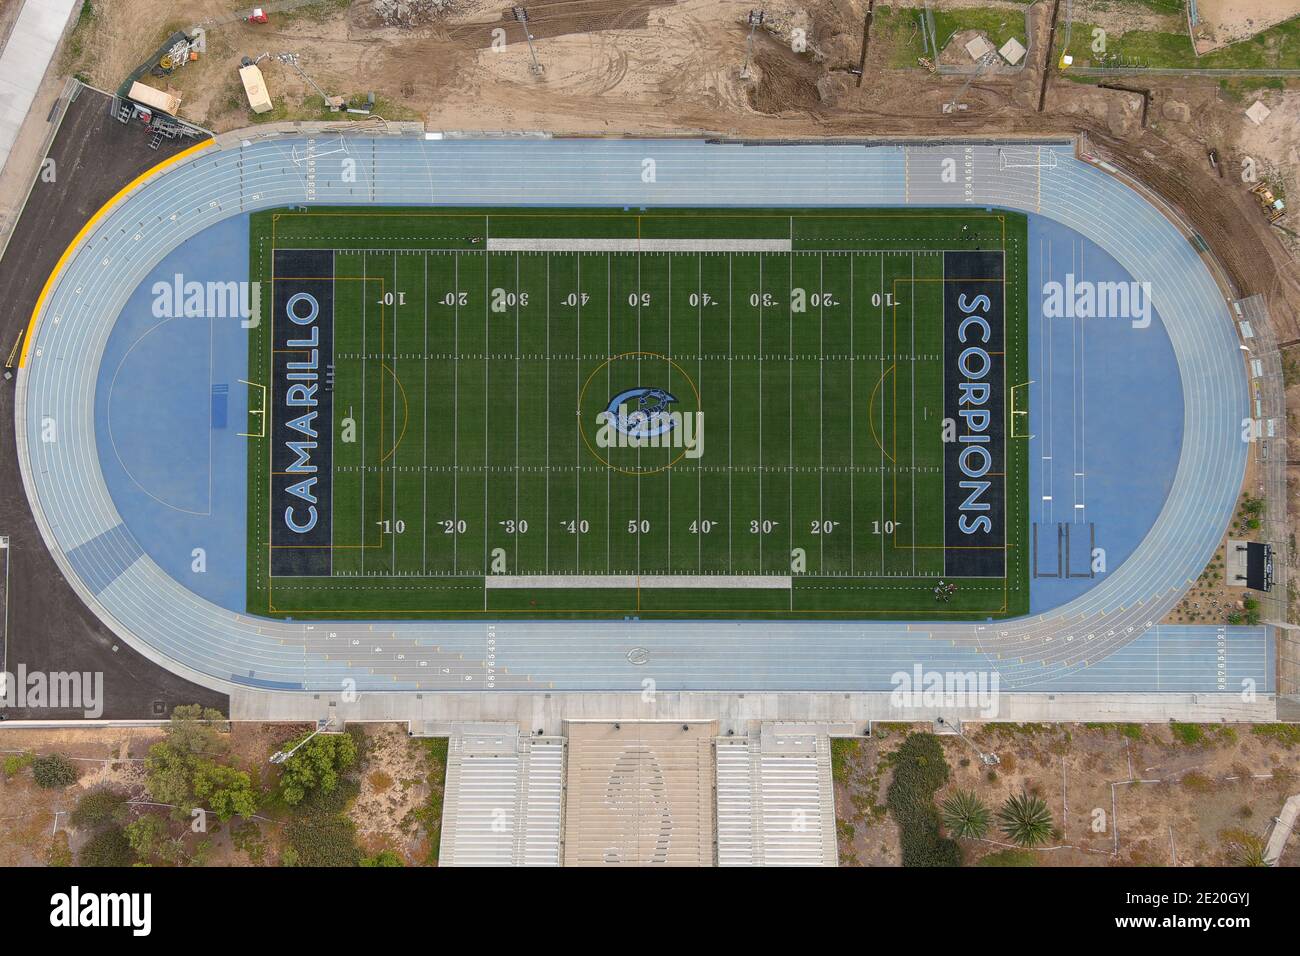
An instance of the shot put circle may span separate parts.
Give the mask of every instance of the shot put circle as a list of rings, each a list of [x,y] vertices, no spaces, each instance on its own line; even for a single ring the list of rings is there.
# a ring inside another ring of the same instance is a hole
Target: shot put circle
[[[674,432],[680,430],[680,418],[671,419],[667,416],[679,413],[681,417],[701,411],[700,394],[695,382],[683,368],[666,356],[656,352],[634,351],[613,356],[599,363],[587,377],[579,393],[577,410],[580,435],[589,452],[605,466],[626,474],[642,476],[663,471],[676,465],[688,452]],[[631,409],[631,413],[619,420],[628,431],[623,433],[612,420],[604,424],[597,417],[604,413],[614,414],[617,408]],[[596,436],[603,432],[606,436],[628,441],[626,445],[601,445]]]

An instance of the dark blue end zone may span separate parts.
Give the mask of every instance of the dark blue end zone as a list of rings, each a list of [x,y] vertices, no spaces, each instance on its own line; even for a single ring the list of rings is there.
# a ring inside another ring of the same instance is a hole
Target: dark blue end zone
[[[1004,578],[1006,571],[1006,486],[1004,252],[945,252],[944,257],[944,418],[955,423],[955,436],[944,444],[945,576]]]
[[[333,251],[324,250],[279,250],[275,251],[272,305],[273,339],[273,370],[270,394],[271,483],[270,502],[271,575],[277,576],[329,575],[332,565],[332,394],[329,384],[333,360]]]

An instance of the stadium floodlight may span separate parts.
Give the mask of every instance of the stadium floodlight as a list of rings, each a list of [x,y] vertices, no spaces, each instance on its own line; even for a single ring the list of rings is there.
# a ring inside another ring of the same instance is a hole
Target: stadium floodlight
[[[748,16],[748,23],[750,28],[748,37],[746,58],[740,74],[741,80],[750,79],[749,67],[752,58],[754,31],[765,22],[765,12],[761,9],[750,9]]]
[[[317,728],[289,751],[278,751],[268,759],[273,764],[281,764],[287,761],[296,752],[310,740],[327,729],[333,723],[333,716],[317,720]]]
[[[535,75],[539,75],[544,71],[537,58],[530,29],[528,25],[529,19],[527,9],[522,6],[512,6],[512,14],[514,19],[522,25],[532,58],[531,70]]]

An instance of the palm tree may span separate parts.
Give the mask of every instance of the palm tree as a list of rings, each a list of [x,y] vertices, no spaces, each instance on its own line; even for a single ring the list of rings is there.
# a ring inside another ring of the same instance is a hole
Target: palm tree
[[[944,824],[953,836],[974,839],[979,839],[985,836],[989,828],[990,820],[990,812],[974,792],[958,790],[944,801],[941,808]]]
[[[1053,819],[1050,811],[1045,802],[1039,797],[1023,793],[1008,798],[998,813],[1001,829],[1016,844],[1028,848],[1046,843],[1053,831]]]

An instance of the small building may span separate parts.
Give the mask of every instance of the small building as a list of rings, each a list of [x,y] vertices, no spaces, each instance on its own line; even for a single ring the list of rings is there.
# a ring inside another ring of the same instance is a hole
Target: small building
[[[983,34],[974,37],[965,44],[965,49],[972,60],[979,61],[989,55],[995,48]]]
[[[1261,102],[1257,100],[1246,111],[1246,115],[1251,121],[1257,125],[1262,125],[1272,111]]]
[[[251,109],[258,114],[268,112],[274,108],[266,88],[264,78],[260,69],[256,64],[250,64],[240,68],[239,73]]]
[[[1026,48],[1021,44],[1017,38],[1011,37],[1006,42],[998,51],[1000,56],[1009,64],[1013,66],[1018,65],[1023,59],[1026,53]]]

